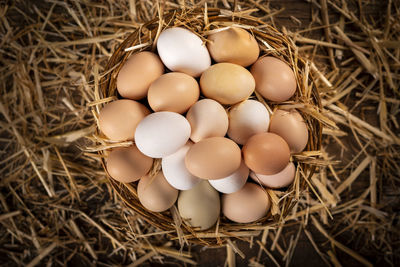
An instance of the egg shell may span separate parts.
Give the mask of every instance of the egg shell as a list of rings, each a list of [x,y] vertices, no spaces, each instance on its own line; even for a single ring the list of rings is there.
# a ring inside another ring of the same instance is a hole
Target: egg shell
[[[256,91],[262,95],[265,98],[272,101],[281,102],[285,101],[289,99],[293,96],[296,91],[297,86],[295,76],[292,69],[283,61],[274,57],[269,56],[258,59],[251,68],[251,73],[254,77],[256,84]]]
[[[211,59],[208,51],[202,40],[195,33],[183,28],[175,27],[173,28],[169,28],[162,31],[157,41],[157,47],[158,53],[162,61],[171,71],[182,72],[194,77],[199,77],[203,71],[205,71],[211,64]]]
[[[199,85],[194,78],[184,73],[172,72],[161,76],[151,84],[148,93],[148,101],[150,106],[155,112],[162,111],[168,111],[180,113],[184,113],[198,100],[200,93]]]
[[[229,27],[229,28],[222,30],[212,34],[208,37],[209,43],[208,41],[207,46],[212,58],[217,62],[227,62],[237,64],[246,67],[254,63],[257,59],[259,55],[260,50],[257,42],[255,38],[247,31],[241,28],[235,27]]]
[[[185,145],[189,138],[191,130],[190,125],[186,118],[177,113],[164,111],[153,113],[144,118],[137,126],[135,134],[135,142],[139,150],[146,155],[153,158],[162,158],[172,154]]]
[[[191,174],[199,178],[211,180],[224,178],[234,173],[239,168],[241,161],[241,151],[237,144],[231,140],[223,137],[213,137],[204,139],[193,145],[189,150],[185,158],[185,163],[188,170]]]
[[[168,182],[175,188],[181,190],[188,190],[192,188],[202,180],[194,176],[188,171],[185,165],[185,157],[188,151],[193,144],[191,141],[188,141],[185,146],[181,147],[178,151],[166,157],[162,158],[162,170],[165,177]]]
[[[277,109],[272,115],[269,129],[270,132],[277,134],[283,138],[288,144],[290,148],[291,152],[296,153],[302,152],[305,148],[308,142],[308,129],[306,124],[302,116],[295,109],[287,110],[281,110]]]
[[[162,212],[168,209],[173,206],[176,201],[178,197],[178,190],[172,187],[166,180],[161,171],[154,177],[147,175],[140,179],[138,184],[137,191],[138,197],[141,204],[147,209],[154,212]]]
[[[255,184],[251,183],[246,183],[240,190],[234,193],[230,194],[226,194],[222,195],[221,199],[222,205],[222,213],[230,220],[239,223],[250,223],[258,220],[264,217],[268,212],[270,208],[270,201],[268,196],[266,192],[259,186]]]
[[[260,174],[264,174],[268,175],[275,174],[281,171],[286,167],[289,162],[290,156],[290,152],[289,147],[285,140],[279,136],[273,133],[260,133],[252,136],[242,148],[243,154],[244,159],[246,164],[250,169],[256,173]]]
[[[159,57],[155,54],[147,51],[143,51],[135,54],[129,57],[120,70],[117,77],[117,89],[119,93],[122,97],[137,100],[144,98],[147,94],[150,84],[154,81],[164,73],[164,66],[161,61]]]
[[[151,112],[143,105],[138,102],[132,100],[124,99],[122,100],[118,100],[107,104],[100,110],[98,122],[99,124],[99,128],[110,140],[118,141],[133,140],[136,128],[140,121]]]
[[[201,230],[205,230],[211,228],[215,224],[219,217],[220,213],[220,198],[218,192],[206,181],[202,181],[193,188],[189,190],[181,191],[178,198],[178,210],[181,216],[187,223],[193,227],[200,227]]]
[[[250,177],[255,181],[258,182],[258,181],[265,186],[276,189],[288,186],[292,183],[295,177],[295,166],[291,161],[282,171],[276,174],[271,175],[267,175],[257,174],[253,172],[250,173]]]
[[[269,123],[270,119],[268,111],[264,105],[258,101],[254,100],[246,100],[240,103],[239,103],[232,107],[229,111],[229,121],[228,136],[238,144],[245,144],[250,137],[256,134],[268,131]]]
[[[191,126],[191,134],[190,139],[195,142],[197,142],[203,139],[211,137],[222,137],[226,135],[228,128],[229,121],[228,116],[223,106],[216,101],[211,99],[202,99],[194,104],[187,113],[186,117],[189,122]]]
[[[231,105],[247,99],[253,92],[255,88],[255,80],[249,71],[242,66],[230,63],[219,63],[213,65],[209,68],[201,75],[200,82],[201,92],[207,97],[215,100],[222,104]]]
[[[226,194],[233,193],[239,190],[243,187],[246,182],[249,175],[249,170],[247,166],[245,164],[243,160],[242,161],[239,168],[239,169],[229,176],[221,179],[215,180],[209,180],[209,183],[218,191]]]
[[[143,176],[147,174],[151,168],[153,163],[153,159],[144,155],[139,151],[135,145],[128,147],[121,147],[113,149],[108,156],[106,160],[106,166],[107,170],[111,177],[118,181],[125,183],[133,182],[139,180]]]

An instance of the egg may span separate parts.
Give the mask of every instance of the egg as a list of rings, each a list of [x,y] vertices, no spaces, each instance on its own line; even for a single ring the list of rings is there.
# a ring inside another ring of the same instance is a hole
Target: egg
[[[137,100],[144,98],[147,94],[147,92],[151,83],[164,73],[164,66],[161,61],[159,57],[155,54],[147,51],[143,51],[130,56],[121,68],[118,74],[117,79],[117,89],[119,93],[122,97]]]
[[[255,62],[251,68],[251,73],[254,77],[256,84],[256,91],[262,95],[265,98],[272,101],[280,102],[285,101],[289,99],[294,95],[297,86],[295,76],[293,70],[283,61],[274,57],[268,56],[259,59]]]
[[[242,66],[230,63],[219,63],[213,65],[209,68],[201,75],[200,82],[201,92],[208,98],[214,99],[222,104],[231,105],[247,99],[253,92],[255,88],[255,80],[249,71]]]
[[[261,133],[253,136],[246,142],[242,149],[244,160],[247,166],[253,171],[258,174],[264,174],[268,175],[275,174],[281,171],[286,167],[289,162],[290,156],[290,152],[289,147],[285,140],[279,136],[273,133]]]
[[[169,28],[162,31],[157,41],[157,47],[158,53],[162,61],[171,71],[182,72],[194,77],[199,77],[203,71],[205,71],[211,64],[211,59],[208,51],[202,40],[194,33],[186,29],[177,27]]]
[[[217,62],[227,62],[237,64],[246,67],[254,63],[257,59],[259,55],[260,50],[257,42],[255,38],[250,33],[245,30],[241,28],[235,27],[229,27],[229,28],[222,30],[212,34],[208,38],[209,42],[207,46],[212,58]]]
[[[191,130],[190,125],[184,116],[173,112],[164,111],[153,113],[144,118],[137,126],[135,134],[135,142],[139,150],[146,155],[153,158],[162,158],[172,154],[185,145],[189,138]]]
[[[185,165],[185,157],[188,151],[193,144],[191,141],[188,141],[185,146],[181,147],[178,151],[166,157],[162,158],[161,165],[162,163],[162,170],[164,175],[166,179],[169,183],[171,185],[175,188],[181,190],[187,190],[192,188],[202,180],[192,175],[187,169]]]
[[[200,93],[199,85],[194,78],[184,73],[172,72],[161,76],[150,85],[147,98],[150,106],[154,111],[170,111],[178,113],[184,113],[198,100]]]
[[[253,172],[250,173],[250,176],[254,181],[259,182],[265,186],[276,189],[288,186],[292,183],[295,177],[295,166],[291,161],[282,171],[276,174],[271,175],[267,175],[257,174]]]
[[[179,195],[177,204],[180,215],[190,226],[195,227],[199,227],[201,231],[211,228],[215,224],[219,217],[220,213],[220,198],[218,192],[213,188],[210,185],[207,181],[202,181],[193,188],[185,191],[181,191]]]
[[[226,135],[228,128],[229,121],[228,120],[228,116],[223,106],[216,101],[211,99],[202,99],[194,104],[187,113],[186,117],[191,126],[191,133],[190,138],[193,142],[197,142],[203,139],[211,137],[222,137]]]
[[[100,131],[106,135],[110,139],[114,141],[118,141],[133,140],[136,128],[140,121],[151,112],[143,105],[138,102],[131,100],[125,99],[121,100],[114,101],[105,105],[100,111],[98,119],[99,127]]]
[[[287,110],[281,110],[277,109],[272,115],[270,124],[269,131],[278,135],[282,137],[288,144],[290,148],[291,152],[296,153],[302,152],[305,148],[308,142],[308,129],[306,124],[302,116],[295,109]]]
[[[270,208],[270,201],[268,196],[266,192],[259,186],[255,184],[251,183],[246,183],[240,190],[234,193],[230,194],[226,194],[222,195],[221,199],[222,205],[222,213],[230,220],[239,223],[250,223],[258,220],[266,216]]]
[[[127,183],[133,182],[139,180],[143,176],[147,174],[151,168],[153,163],[153,159],[144,155],[139,151],[135,145],[128,147],[121,147],[113,149],[108,156],[106,160],[106,168],[111,177],[120,182]]]
[[[162,212],[168,209],[173,206],[176,201],[178,197],[178,190],[172,187],[166,180],[161,171],[154,177],[147,175],[140,179],[138,184],[137,191],[138,198],[141,204],[147,209],[154,212]]]
[[[224,178],[234,173],[239,168],[241,161],[241,151],[237,144],[228,138],[220,137],[211,137],[200,141],[192,146],[187,153],[185,159],[185,164],[189,172],[193,175],[200,178],[212,180]]]
[[[242,161],[239,168],[232,174],[227,177],[221,179],[213,180],[209,180],[209,183],[219,192],[227,194],[235,192],[242,188],[246,182],[249,175],[249,170],[245,164],[244,161]]]
[[[238,144],[245,144],[250,137],[258,133],[267,132],[269,124],[270,119],[268,111],[264,105],[258,101],[254,100],[246,100],[232,107],[229,111],[229,121],[228,136]]]

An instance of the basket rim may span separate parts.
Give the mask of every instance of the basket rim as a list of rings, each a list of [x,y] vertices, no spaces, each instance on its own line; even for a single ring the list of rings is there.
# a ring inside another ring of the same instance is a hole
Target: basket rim
[[[185,223],[178,225],[172,220],[171,210],[160,213],[151,212],[144,209],[140,209],[131,203],[132,195],[137,197],[135,186],[131,184],[125,184],[118,182],[111,177],[106,169],[104,151],[97,151],[101,157],[101,163],[108,179],[114,190],[124,203],[143,219],[150,224],[161,230],[170,230],[171,232],[167,234],[173,239],[180,239],[180,235],[184,234],[190,243],[198,243],[208,246],[219,246],[226,242],[226,238],[235,237],[228,233],[218,232],[220,225],[221,214],[218,220],[217,225],[207,230],[201,231],[196,230]],[[162,31],[157,27],[159,23],[159,17],[157,16],[134,31],[121,43],[113,53],[105,67],[104,75],[102,75],[100,82],[101,93],[103,98],[115,95],[116,87],[113,83],[122,64],[133,52],[126,52],[123,50],[135,42],[135,37],[140,36],[147,30],[151,33],[156,30],[158,33]],[[242,23],[243,21],[258,26],[262,26],[286,40],[287,48],[290,54],[296,51],[296,47],[290,37],[280,32],[272,26],[261,21],[253,16],[252,19],[235,17],[234,13],[230,16],[225,16],[221,17],[221,9],[217,8],[199,8],[189,9],[181,9],[173,10],[163,15],[163,19],[170,18],[170,22],[178,16],[183,16],[197,14],[206,12],[208,21],[222,21],[239,22],[239,25],[250,25]],[[288,200],[291,203],[286,203],[287,207],[282,214],[274,218],[269,211],[267,216],[253,223],[247,224],[238,224],[232,222],[229,224],[245,231],[249,231],[263,227],[275,225],[282,221],[289,213],[297,201],[293,197]],[[312,126],[313,133],[317,135],[316,141],[310,137],[306,150],[309,146],[313,146],[313,151],[320,150],[322,139],[322,130],[323,124],[318,120],[309,116],[304,116],[303,112],[299,110],[307,122],[308,127]],[[319,113],[322,109],[322,106],[316,82],[312,82],[311,92],[311,97],[314,101],[313,105]],[[316,171],[317,166],[313,165],[305,165],[304,171],[307,178],[302,180],[299,186],[304,189],[308,187],[307,182]],[[296,54],[296,68],[300,65],[305,65],[306,61],[300,56]],[[160,219],[160,214],[170,215],[168,223],[158,221],[155,219]],[[151,48],[143,49],[138,49],[135,53],[142,51],[150,51],[154,50],[154,42]],[[250,30],[255,36],[259,37],[260,32],[253,28]],[[308,72],[308,78],[312,81],[316,81],[312,74]],[[207,233],[215,233],[214,237],[202,237]],[[296,94],[303,79],[297,79],[298,87],[297,85]],[[301,167],[303,163],[299,162],[296,167],[296,173]],[[288,187],[287,191],[294,187],[294,183]],[[294,62],[284,61],[290,65]],[[260,57],[271,54],[260,54]],[[137,200],[135,204],[142,205]],[[149,26],[156,26],[150,30]],[[99,134],[98,127],[95,134]],[[274,221],[268,221],[272,217]],[[315,143],[309,144],[310,140]],[[171,27],[169,25],[163,29]],[[271,36],[273,40],[275,36]]]

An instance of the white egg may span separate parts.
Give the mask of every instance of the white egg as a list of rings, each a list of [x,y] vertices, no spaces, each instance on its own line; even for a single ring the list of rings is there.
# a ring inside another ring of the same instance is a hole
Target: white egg
[[[184,28],[174,27],[162,31],[157,42],[157,49],[160,57],[165,66],[172,71],[185,73],[194,77],[197,77],[211,65],[211,59],[208,51],[202,40],[194,33]]]
[[[189,173],[185,165],[185,157],[187,152],[193,144],[191,141],[188,141],[185,146],[181,147],[178,151],[166,157],[162,158],[162,170],[165,177],[169,184],[175,188],[181,190],[188,190],[192,188],[202,180],[198,178]]]
[[[291,184],[293,181],[295,177],[295,165],[291,161],[283,170],[276,174],[271,175],[267,175],[257,174],[253,172],[250,173],[250,177],[257,182],[259,182],[265,186],[272,188],[280,188],[285,187]]]
[[[211,185],[218,191],[222,193],[228,194],[233,193],[241,189],[245,184],[249,175],[249,170],[245,164],[243,159],[239,168],[237,171],[236,171],[231,175],[225,178],[214,180],[208,180]]]
[[[250,137],[258,133],[267,132],[269,127],[270,117],[268,111],[264,105],[260,102],[255,100],[247,100],[235,105],[230,109],[229,114],[229,121],[228,136],[238,144],[245,144]]]
[[[138,125],[135,132],[135,142],[138,149],[144,154],[153,158],[162,158],[174,153],[184,146],[188,140],[191,132],[190,124],[185,117],[177,113],[164,111],[165,112],[155,112],[145,117]]]

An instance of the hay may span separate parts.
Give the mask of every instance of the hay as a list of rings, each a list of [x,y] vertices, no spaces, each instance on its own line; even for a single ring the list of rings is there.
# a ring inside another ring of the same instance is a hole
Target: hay
[[[105,64],[118,45],[133,31],[157,14],[159,8],[151,1],[65,1],[49,0],[45,2],[9,1],[0,3],[0,81],[1,91],[0,110],[1,174],[0,189],[0,241],[1,261],[6,264],[23,265],[62,265],[78,263],[103,266],[126,264],[140,265],[150,261],[161,263],[180,262],[193,265],[198,259],[188,246],[181,254],[178,240],[169,243],[166,236],[170,232],[160,231],[145,222],[127,207],[123,206],[107,182],[95,150],[84,152],[80,149],[92,142],[103,142],[104,147],[119,146],[100,140],[85,140],[83,136],[93,133],[94,119],[89,105],[98,106],[100,99],[97,83],[102,77]],[[287,265],[293,263],[294,251],[300,248],[298,236],[304,234],[323,261],[335,265],[348,263],[341,250],[357,263],[396,265],[400,261],[398,212],[399,190],[399,124],[400,26],[399,22],[400,8],[397,1],[389,1],[384,7],[385,16],[365,11],[382,8],[378,1],[369,1],[309,0],[312,13],[310,21],[301,19],[302,25],[285,29],[277,23],[284,9],[258,1],[236,1],[236,15],[243,17],[253,15],[289,34],[300,48],[299,53],[313,61],[308,70],[316,77],[323,101],[324,123],[332,126],[336,124],[341,128],[325,130],[321,158],[318,171],[308,182],[312,185],[309,192],[301,195],[286,219],[275,228],[260,226],[249,227],[251,235],[236,228],[234,233],[260,253],[258,258],[246,259],[253,267],[265,263]],[[231,14],[235,1],[206,1],[210,10],[216,6],[226,9],[225,14]],[[160,1],[163,11],[179,7],[184,1]],[[227,261],[232,267],[235,262],[233,240]],[[273,191],[279,201],[285,201],[285,194]],[[330,50],[335,57],[335,70]],[[327,207],[334,220],[329,219]],[[198,3],[204,7],[205,0]],[[134,47],[129,53],[141,47]],[[253,235],[260,236],[254,241]]]

